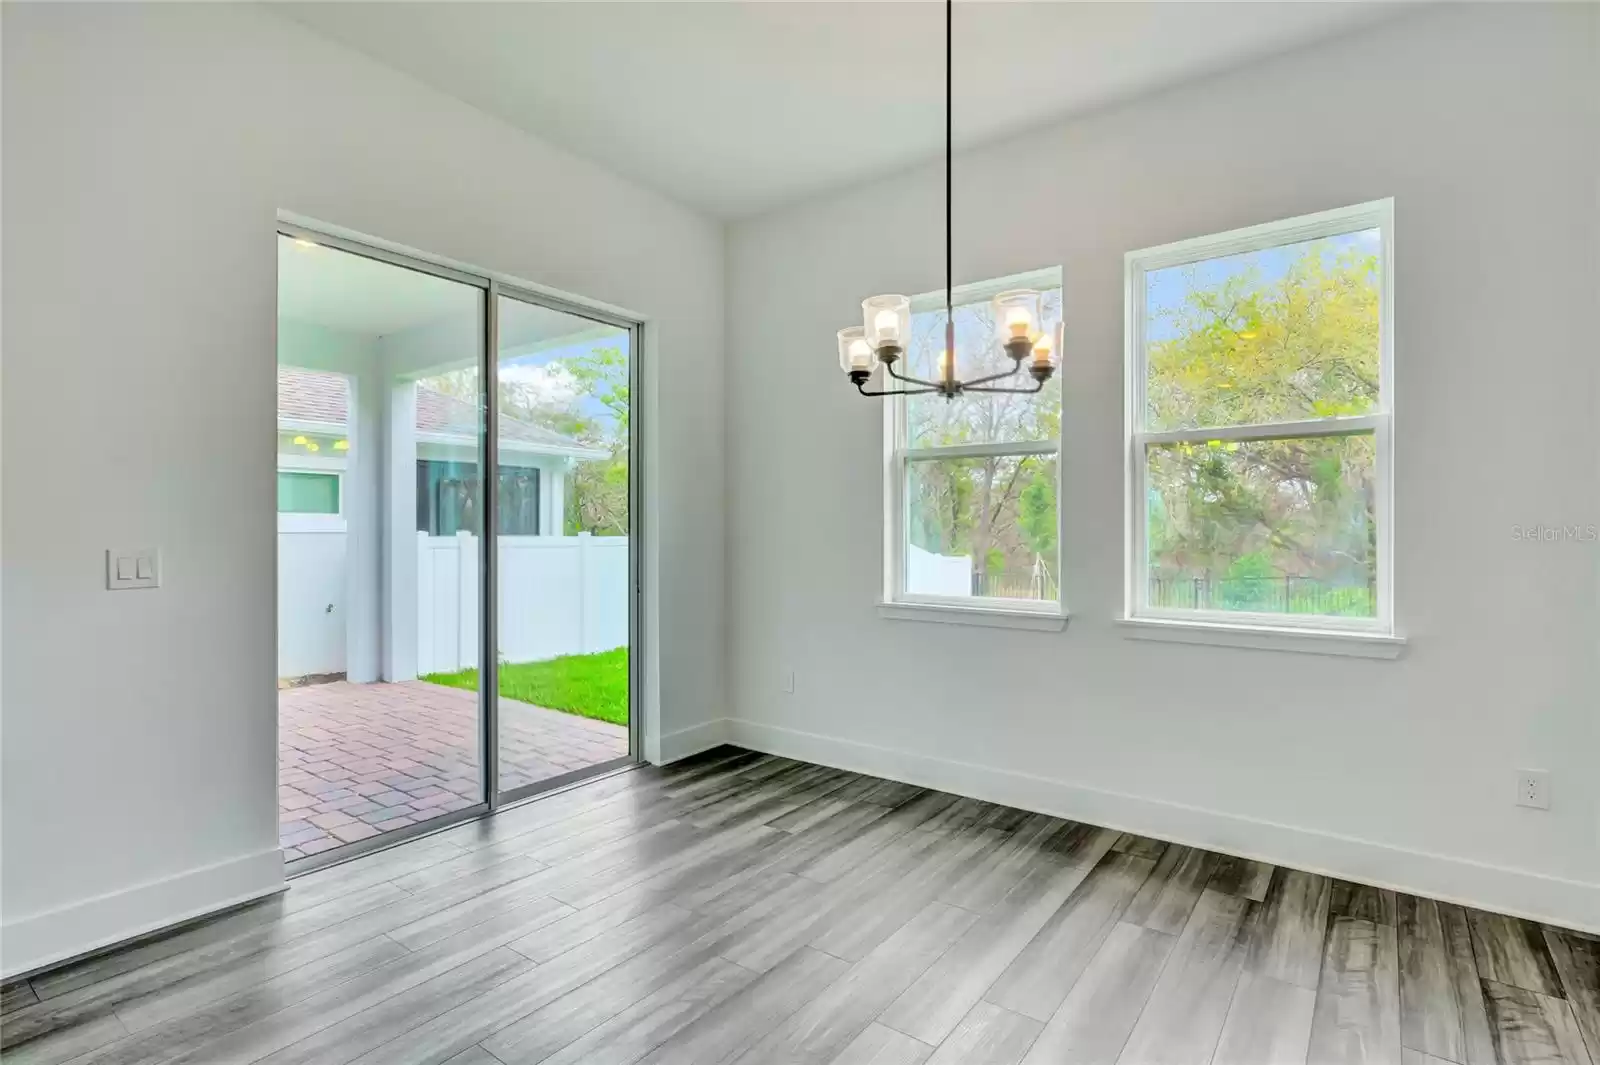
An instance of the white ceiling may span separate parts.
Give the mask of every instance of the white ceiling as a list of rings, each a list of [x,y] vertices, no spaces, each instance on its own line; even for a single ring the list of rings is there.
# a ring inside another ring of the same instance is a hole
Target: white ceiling
[[[329,0],[275,4],[273,9],[530,132],[714,216],[739,217],[935,157],[943,142],[943,7],[929,2],[654,2],[510,3]],[[1375,22],[1401,10],[1387,2],[1130,3],[965,2],[955,11],[956,135],[960,144],[978,143]]]

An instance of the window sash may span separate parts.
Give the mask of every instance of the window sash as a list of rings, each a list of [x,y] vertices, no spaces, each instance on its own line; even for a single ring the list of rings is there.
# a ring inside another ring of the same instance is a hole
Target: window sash
[[[1125,259],[1125,426],[1125,617],[1264,629],[1395,634],[1393,599],[1394,522],[1393,516],[1393,201],[1382,200],[1128,253]],[[1146,275],[1152,271],[1365,230],[1379,231],[1379,394],[1375,410],[1365,415],[1161,431],[1148,431],[1146,313]],[[1235,442],[1357,434],[1370,433],[1375,437],[1376,616],[1364,618],[1151,607],[1149,603],[1148,506],[1147,452],[1150,446],[1175,443]]]
[[[945,458],[967,458],[1050,455],[1059,453],[1059,441],[1040,440],[1034,441],[929,446],[925,447],[905,447],[900,451],[908,461],[929,461]]]
[[[906,480],[912,464],[947,458],[993,457],[1043,457],[1056,459],[1056,492],[1059,523],[1062,473],[1060,441],[1038,441],[1016,444],[951,445],[918,449],[902,448],[889,453],[886,464],[884,574],[883,601],[887,603],[1059,615],[1065,613],[1065,577],[1059,528],[1055,561],[1057,598],[1045,600],[983,596],[941,596],[907,591],[905,580],[905,548],[908,542]]]
[[[887,400],[884,423],[884,562],[882,602],[893,604],[917,605],[1009,613],[1063,614],[1065,610],[1065,574],[1061,572],[1063,555],[1058,528],[1056,559],[1058,597],[1052,601],[982,596],[941,596],[906,592],[905,561],[907,538],[907,479],[910,463],[950,458],[1017,457],[1041,456],[1057,458],[1057,506],[1060,514],[1061,464],[1061,440],[1022,440],[953,445],[910,446],[907,398],[900,396]],[[954,302],[956,308],[985,303],[997,293],[1022,286],[1042,290],[1063,288],[1060,269],[1051,268],[957,287]],[[943,292],[912,297],[912,314],[944,311]]]

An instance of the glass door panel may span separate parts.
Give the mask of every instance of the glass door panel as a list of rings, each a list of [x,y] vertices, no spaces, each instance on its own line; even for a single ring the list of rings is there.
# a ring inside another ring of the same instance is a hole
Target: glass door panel
[[[390,833],[416,831],[436,818],[484,803],[479,681],[480,365],[485,325],[485,289],[311,233],[278,237],[277,539],[278,543],[280,838],[286,859],[306,869]]]
[[[497,588],[499,709],[497,731],[499,793],[511,797],[617,763],[631,757],[629,648],[631,627],[630,407],[633,331],[502,294],[497,301]]]

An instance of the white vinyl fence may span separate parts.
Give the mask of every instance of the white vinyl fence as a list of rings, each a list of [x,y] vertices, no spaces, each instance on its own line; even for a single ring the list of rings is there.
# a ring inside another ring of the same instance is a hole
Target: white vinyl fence
[[[908,543],[905,559],[906,571],[905,575],[906,589],[916,594],[961,597],[972,596],[972,559],[967,556],[942,556]]]
[[[498,599],[500,657],[509,662],[537,661],[562,655],[597,652],[627,646],[629,593],[628,540],[624,537],[597,537],[581,534],[574,536],[500,536]],[[478,664],[478,538],[464,532],[449,538],[418,533],[418,673],[451,672]]]
[[[318,530],[313,528],[279,532],[278,541],[278,649],[280,678],[345,672],[346,664],[345,613],[346,535],[343,530]]]

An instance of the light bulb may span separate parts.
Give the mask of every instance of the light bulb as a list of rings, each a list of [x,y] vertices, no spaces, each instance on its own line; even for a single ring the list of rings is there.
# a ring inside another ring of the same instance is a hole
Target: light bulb
[[[859,338],[850,342],[849,347],[850,362],[853,369],[870,369],[872,353],[870,346],[865,339]]]
[[[882,310],[877,313],[874,319],[874,331],[885,341],[898,340],[899,324],[899,316],[894,310]]]
[[[1046,332],[1036,340],[1033,349],[1033,362],[1035,366],[1048,366],[1052,365],[1054,344],[1053,338]]]
[[[1032,326],[1031,315],[1025,307],[1010,307],[1006,313],[1006,326],[1011,337],[1016,338],[1026,337],[1030,335]]]

